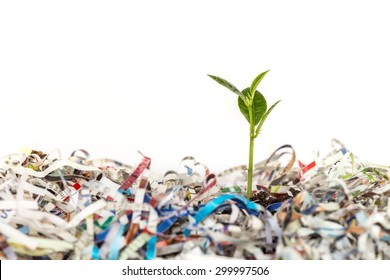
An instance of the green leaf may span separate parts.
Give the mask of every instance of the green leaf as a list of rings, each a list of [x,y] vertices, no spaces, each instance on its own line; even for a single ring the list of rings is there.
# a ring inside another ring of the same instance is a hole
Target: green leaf
[[[258,91],[256,91],[254,97],[253,105],[252,105],[254,113],[254,125],[257,125],[261,120],[264,114],[266,113],[267,109],[267,103],[263,95]]]
[[[254,126],[255,125],[260,122],[261,119],[267,109],[267,105],[266,101],[264,97],[260,92],[256,91],[255,94],[252,104],[248,104],[250,105],[248,107],[244,102],[240,96],[238,99],[238,105],[241,112],[250,124],[249,109],[250,108],[251,108],[254,122]],[[251,89],[247,88],[242,91],[242,94],[247,98],[251,97],[250,96],[250,90]]]
[[[221,85],[225,87],[231,91],[238,95],[242,98],[244,99],[244,97],[242,93],[232,84],[226,80],[217,76],[209,75],[208,73],[208,76]]]
[[[270,70],[268,70],[258,75],[253,81],[250,88],[250,93],[252,97],[258,86],[264,77]]]
[[[246,105],[241,97],[238,97],[238,105],[241,112],[247,120],[249,124],[250,123],[250,119],[249,114],[248,106]]]
[[[261,128],[269,114],[270,114],[275,107],[281,100],[279,100],[270,107],[267,112],[263,115],[261,120],[259,124],[256,129],[255,136],[256,137],[259,133]]]

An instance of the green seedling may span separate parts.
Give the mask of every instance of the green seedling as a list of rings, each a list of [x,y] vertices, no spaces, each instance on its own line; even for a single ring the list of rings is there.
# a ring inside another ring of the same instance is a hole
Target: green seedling
[[[246,88],[242,91],[239,91],[234,85],[222,78],[211,75],[207,75],[211,78],[234,93],[238,95],[238,106],[241,112],[249,123],[250,127],[249,157],[248,164],[248,171],[247,194],[249,200],[252,196],[252,187],[253,165],[254,140],[259,134],[264,123],[268,116],[274,108],[280,101],[280,99],[267,110],[267,103],[265,97],[256,89],[264,77],[269,71],[269,70],[258,75],[253,81],[250,87]]]

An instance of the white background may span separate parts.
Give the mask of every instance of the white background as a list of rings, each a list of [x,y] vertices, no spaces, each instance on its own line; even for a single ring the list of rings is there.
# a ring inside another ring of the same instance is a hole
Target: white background
[[[299,159],[310,161],[314,150],[320,149],[327,152],[331,138],[339,138],[357,156],[377,163],[388,164],[388,103],[390,91],[390,46],[389,37],[390,19],[386,1],[174,1],[170,0],[157,1],[0,1],[0,114],[1,128],[0,155],[4,156],[25,146],[44,151],[60,148],[66,158],[73,149],[86,148],[93,157],[110,157],[133,164],[137,163],[136,153],[138,149],[152,158],[152,171],[161,172],[176,168],[182,157],[190,155],[217,171],[247,162],[248,124],[238,111],[236,96],[209,79],[206,74],[213,74],[226,78],[241,89],[247,87],[255,76],[264,70],[271,69],[259,88],[270,104],[282,100],[266,122],[255,146],[255,162],[264,159],[276,147],[288,143],[295,147]]]

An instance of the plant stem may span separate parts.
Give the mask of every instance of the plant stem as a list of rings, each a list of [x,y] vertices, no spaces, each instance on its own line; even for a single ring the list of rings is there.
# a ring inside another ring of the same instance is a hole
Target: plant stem
[[[249,110],[250,126],[250,134],[249,153],[248,172],[247,192],[247,198],[250,199],[252,195],[252,186],[253,166],[253,156],[254,146],[255,132],[255,128],[253,119],[252,110]]]
[[[252,195],[252,185],[253,167],[253,160],[254,142],[253,131],[251,131],[250,142],[249,149],[249,153],[248,172],[248,179],[247,194],[247,198],[250,199]]]

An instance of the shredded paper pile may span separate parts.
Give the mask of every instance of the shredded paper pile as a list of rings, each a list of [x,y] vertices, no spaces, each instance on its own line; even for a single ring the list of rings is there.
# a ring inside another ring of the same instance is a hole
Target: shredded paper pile
[[[85,150],[77,150],[67,159],[62,159],[58,151],[47,153],[25,149],[23,153],[8,155],[0,160],[0,259],[9,259],[235,259],[390,259],[390,196],[389,167],[372,164],[360,159],[350,152],[338,140],[333,140],[331,152],[325,156],[316,155],[311,163],[305,164],[296,159],[295,150],[289,145],[281,146],[267,159],[255,165],[253,195],[250,200],[246,198],[246,166],[240,166],[229,169],[219,174],[213,174],[205,165],[198,162],[192,157],[185,157],[176,170],[169,171],[163,176],[153,175],[150,170],[151,159],[141,154],[139,164],[132,166],[108,159],[91,159]]]

